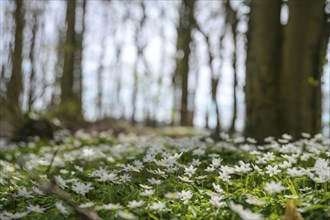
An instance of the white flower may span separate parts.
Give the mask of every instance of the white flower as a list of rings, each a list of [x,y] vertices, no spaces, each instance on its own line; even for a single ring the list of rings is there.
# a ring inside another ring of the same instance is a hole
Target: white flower
[[[190,166],[185,168],[184,172],[186,173],[184,174],[190,177],[196,173],[197,168],[194,168],[191,164]]]
[[[212,185],[214,189],[217,193],[222,193],[223,191],[223,189],[221,189],[220,185],[218,185],[214,183],[212,183]]]
[[[312,136],[310,134],[303,132],[301,133],[302,137],[306,138],[310,138]]]
[[[133,220],[138,219],[135,215],[129,212],[125,211],[126,212],[122,211],[118,211],[117,214],[120,218],[128,220]]]
[[[305,173],[301,170],[299,170],[295,167],[291,168],[288,168],[287,170],[287,174],[292,177],[296,177],[303,176]]]
[[[275,154],[274,156],[273,152],[267,152],[264,156],[265,161],[273,161],[275,158]]]
[[[317,183],[324,183],[330,181],[330,167],[325,168],[327,169],[322,170],[318,170],[316,171],[316,175],[313,176],[313,175],[310,176],[313,181]]]
[[[243,220],[260,220],[264,217],[262,215],[258,213],[254,213],[249,209],[244,209],[243,206],[238,204],[238,205],[232,202],[230,202],[229,206],[232,210],[233,211],[237,213]]]
[[[201,162],[199,159],[195,159],[195,157],[191,163],[193,166],[198,166],[202,163]]]
[[[152,196],[154,194],[154,190],[150,189],[151,190],[146,189],[145,191],[140,193],[140,196]]]
[[[139,173],[141,169],[139,167],[128,164],[126,167],[126,171],[138,172]]]
[[[153,162],[155,160],[155,156],[151,154],[146,154],[143,158],[143,162]]]
[[[267,164],[267,163],[266,159],[262,156],[261,155],[257,155],[256,159],[256,163],[259,164]]]
[[[274,138],[275,137],[269,136],[265,138],[264,139],[265,142],[269,142],[269,143],[274,141],[276,139]]]
[[[131,181],[131,176],[128,174],[127,173],[123,174],[121,177],[120,175],[120,180],[122,183],[126,183]]]
[[[101,182],[105,182],[109,181],[112,182],[116,182],[117,178],[117,174],[110,172],[111,173],[105,172],[103,172],[98,175],[99,179],[97,181]]]
[[[253,151],[252,150],[250,154],[254,155],[258,155],[262,154],[260,151],[254,150]]]
[[[285,187],[283,187],[281,181],[278,182],[272,181],[270,183],[266,183],[265,187],[264,188],[268,193],[272,194],[276,193],[280,193],[281,191],[285,189]]]
[[[169,192],[165,194],[165,197],[169,199],[177,199],[178,197],[177,193],[173,192]]]
[[[16,196],[19,197],[32,198],[35,196],[32,196],[32,191],[26,191],[28,190],[24,187],[20,189],[19,188],[17,193]]]
[[[136,167],[140,170],[144,168],[144,166],[142,162],[138,160],[134,160],[133,163],[135,166]]]
[[[35,187],[32,188],[35,193],[39,195],[45,195],[39,188]]]
[[[61,169],[60,172],[62,174],[68,174],[69,172],[69,171],[65,169]]]
[[[205,150],[200,148],[196,149],[195,149],[192,154],[198,156],[203,156],[205,154]]]
[[[59,175],[54,177],[55,179],[56,184],[61,188],[64,189],[68,187],[65,180],[60,176]]]
[[[279,167],[283,169],[285,169],[290,167],[293,165],[291,163],[287,161],[283,161],[282,163],[278,164]]]
[[[95,153],[93,149],[91,148],[85,148],[84,150],[83,148],[82,156],[85,157],[89,157],[94,155]]]
[[[236,170],[232,167],[230,167],[226,165],[225,166],[221,166],[220,169],[223,173],[229,174],[233,174],[235,171]]]
[[[281,155],[282,157],[286,159],[292,164],[298,163],[297,162],[297,157],[300,155],[296,154],[290,155],[283,154],[285,155]]]
[[[154,203],[152,203],[149,207],[149,209],[157,211],[163,211],[167,208],[166,207],[165,203],[158,201],[160,202]]]
[[[216,168],[219,167],[222,160],[223,159],[217,158],[213,158],[212,161],[212,166]]]
[[[212,195],[210,201],[209,199],[210,204],[216,207],[216,208],[220,208],[226,205],[226,203],[221,201],[223,198],[223,196],[216,195]]]
[[[177,193],[178,196],[184,204],[188,204],[189,200],[192,198],[193,194],[190,190],[184,191],[186,190],[182,190],[182,191]]]
[[[224,172],[219,172],[219,177],[218,175],[219,179],[220,179],[225,182],[229,183],[231,185],[232,184],[230,180],[231,177],[228,173]]]
[[[150,178],[152,179],[148,179],[148,182],[153,185],[160,185],[162,181],[161,180],[157,180],[154,178]]]
[[[279,137],[278,142],[282,144],[286,144],[289,143],[289,140],[281,138],[280,139]]]
[[[292,136],[288,134],[287,135],[286,133],[282,135],[282,138],[288,140],[292,140]]]
[[[194,178],[197,180],[203,180],[207,178],[207,176],[205,175],[201,175],[203,176],[198,176]]]
[[[164,170],[168,173],[174,173],[178,171],[179,169],[179,167],[177,166],[171,166],[169,167],[168,167]]]
[[[140,187],[144,189],[152,189],[154,187],[151,186],[140,184]]]
[[[62,202],[60,201],[59,201],[55,203],[55,206],[59,212],[65,215],[69,213],[65,207],[64,207]]]
[[[205,170],[207,172],[211,172],[215,171],[215,167],[212,165],[208,166]]]
[[[29,205],[27,208],[28,212],[43,213],[45,209],[46,208],[42,208],[38,205]]]
[[[267,169],[266,173],[268,173],[271,178],[273,175],[276,175],[281,172],[278,168],[278,165],[273,166],[269,165],[265,168]]]
[[[158,170],[147,170],[151,173],[154,174],[159,175],[165,178],[167,177],[166,173],[158,168],[156,169]]]
[[[137,208],[143,206],[145,203],[146,202],[142,200],[138,201],[135,200],[131,201],[130,201],[127,206],[130,208]]]
[[[177,164],[177,160],[178,158],[174,156],[169,156],[167,157],[162,160],[165,164],[164,166],[169,167],[167,166],[172,166],[176,164]]]
[[[99,208],[101,209],[112,210],[116,210],[124,208],[118,203],[116,204],[108,203],[110,204],[105,204]]]
[[[246,200],[247,203],[253,205],[259,205],[257,206],[265,204],[265,201],[260,200],[258,197],[250,195],[247,195],[248,198]]]
[[[329,160],[329,159],[318,158],[316,161],[314,166],[315,170],[323,170],[328,168]]]
[[[183,154],[183,152],[179,153],[180,154],[176,153],[172,156],[176,159],[179,159]]]
[[[188,177],[184,176],[183,177],[179,176],[178,177],[179,179],[184,182],[191,183],[195,181],[189,179]]]
[[[310,153],[303,153],[301,156],[301,160],[304,161],[306,161],[314,155]]]
[[[249,163],[247,164],[242,161],[239,161],[240,166],[235,165],[235,168],[234,168],[237,173],[246,173],[252,170],[252,168],[251,168]]]
[[[113,157],[109,156],[105,159],[107,159],[107,161],[111,163],[115,161],[115,159]]]
[[[256,144],[257,143],[256,139],[249,137],[245,139],[247,140],[246,141],[252,144]]]
[[[25,212],[18,212],[14,214],[10,212],[5,211],[1,213],[0,214],[0,218],[4,220],[16,219],[20,219],[25,217],[25,215],[26,217],[28,213],[24,211]]]
[[[73,183],[72,190],[78,194],[84,195],[90,191],[90,190],[94,189],[91,185],[93,184],[89,183],[85,184],[77,181]]]
[[[260,168],[256,165],[252,164],[252,166],[256,172],[260,174],[264,174],[261,168]]]

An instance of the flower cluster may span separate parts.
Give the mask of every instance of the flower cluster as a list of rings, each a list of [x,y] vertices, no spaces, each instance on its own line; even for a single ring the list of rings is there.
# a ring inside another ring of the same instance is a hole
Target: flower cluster
[[[330,218],[330,193],[330,139],[320,135],[313,136],[304,133],[302,139],[294,142],[291,136],[286,134],[277,140],[271,137],[265,139],[266,144],[260,145],[252,138],[237,137],[232,138],[222,133],[223,142],[215,142],[210,139],[203,141],[199,137],[174,139],[154,136],[141,137],[122,135],[117,139],[104,132],[93,136],[80,133],[78,136],[65,139],[62,145],[54,145],[40,141],[28,143],[24,154],[18,151],[20,148],[3,150],[0,160],[0,205],[0,219],[16,219],[20,218],[37,219],[75,219],[77,209],[96,213],[101,219],[234,219],[238,216],[242,219],[258,219],[283,218],[286,203],[293,199],[303,217],[310,218],[316,216],[321,219]],[[56,184],[55,189],[50,192],[44,189],[45,184]],[[14,159],[19,157],[25,163],[23,171]],[[53,196],[52,193],[60,193],[61,196]]]

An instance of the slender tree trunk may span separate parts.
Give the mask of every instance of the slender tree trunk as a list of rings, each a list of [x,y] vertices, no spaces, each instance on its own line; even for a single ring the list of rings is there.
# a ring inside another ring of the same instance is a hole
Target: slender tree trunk
[[[237,67],[237,38],[237,26],[238,22],[237,13],[231,6],[229,0],[227,0],[225,4],[226,10],[226,22],[230,25],[233,41],[233,45],[234,47],[232,57],[233,78],[233,105],[232,114],[233,114],[230,127],[229,129],[229,133],[233,134],[235,132],[236,128],[235,128],[237,117],[237,88],[238,84]]]
[[[194,25],[203,36],[204,36],[205,42],[207,46],[208,58],[209,58],[208,63],[210,69],[211,75],[210,88],[211,86],[211,97],[212,103],[215,109],[216,117],[216,125],[214,133],[211,135],[218,140],[221,129],[221,118],[220,109],[217,101],[218,93],[218,87],[219,83],[220,75],[217,75],[215,70],[213,66],[213,64],[215,57],[213,53],[212,52],[212,47],[210,39],[210,36],[204,32],[203,31],[196,21],[195,21]],[[225,28],[221,35],[220,40],[220,60],[222,61],[223,59],[223,53],[222,55],[223,47],[223,43],[225,32]],[[209,126],[209,118],[210,110],[206,109],[205,122],[205,126],[208,130]],[[221,65],[222,68],[223,61]]]
[[[61,96],[60,111],[62,116],[69,117],[73,117],[77,110],[75,104],[73,103],[73,99],[74,93],[73,95],[74,67],[74,54],[76,46],[75,20],[76,0],[67,1],[66,22],[67,20],[66,34],[66,38],[64,48],[64,57],[63,74],[61,82]]]
[[[278,115],[278,82],[280,67],[281,53],[281,26],[280,22],[281,0],[272,0],[270,1],[251,1],[251,8],[249,26],[247,52],[246,75],[245,95],[246,103],[246,116],[245,135],[253,137],[262,141],[264,137],[270,136],[279,136]]]
[[[145,64],[143,58],[144,60],[143,55],[146,44],[141,33],[144,27],[146,19],[145,6],[145,4],[142,0],[141,5],[142,13],[143,15],[140,21],[136,30],[135,40],[137,49],[137,57],[135,62],[134,69],[133,77],[134,81],[132,99],[132,108],[131,123],[135,125],[136,121],[137,101],[139,85],[139,74],[138,65],[141,64]],[[146,68],[146,65],[143,66]]]
[[[60,117],[61,117],[69,122],[72,121],[82,120],[81,108],[79,99],[79,95],[80,89],[77,85],[81,84],[81,77],[77,77],[75,67],[77,67],[80,73],[81,69],[81,63],[77,63],[81,58],[81,57],[77,59],[77,48],[82,49],[80,48],[82,39],[77,39],[77,34],[75,30],[76,18],[76,0],[67,1],[67,13],[66,17],[67,21],[66,38],[64,48],[64,59],[63,74],[61,84],[61,92],[60,113]],[[78,56],[82,56],[79,53]]]
[[[79,119],[83,120],[83,115],[82,111],[83,105],[83,77],[83,58],[84,44],[85,24],[87,2],[87,1],[88,0],[82,0],[82,4],[81,8],[82,8],[81,27],[82,27],[81,31],[78,35],[78,42],[77,61],[78,67],[74,73],[76,87],[75,91],[77,98],[77,105],[78,109],[77,113]]]
[[[131,122],[133,125],[136,124],[136,117],[137,103],[138,87],[138,76],[137,67],[138,62],[137,60],[134,68],[133,79],[133,85],[132,102],[132,109]]]
[[[22,79],[22,58],[23,42],[24,20],[24,11],[23,6],[24,8],[23,0],[15,0],[16,9],[14,13],[15,25],[16,25],[15,30],[15,38],[14,49],[12,57],[12,73],[10,78],[7,84],[6,98],[5,103],[6,101],[6,110],[4,113],[7,118],[12,121],[15,127],[19,123],[22,118],[22,113],[21,108],[20,97],[23,90]]]
[[[121,73],[122,67],[120,59],[122,50],[120,43],[117,43],[116,47],[115,48],[115,52],[117,60],[116,59],[115,70],[116,74],[115,83],[116,88],[115,89],[116,93],[115,91],[116,96],[113,98],[114,102],[113,106],[117,106],[117,107],[121,113],[120,117],[124,118],[125,116],[124,109],[122,103],[121,96],[120,98],[121,90],[121,83],[122,85],[121,78]]]
[[[103,75],[104,67],[103,63],[105,55],[105,50],[102,50],[101,55],[99,61],[99,67],[97,71],[97,95],[96,102],[98,113],[100,120],[103,116],[103,80]],[[104,49],[105,47],[105,36],[102,41],[103,47]]]
[[[326,45],[324,37],[324,33],[326,22],[324,22],[325,17],[324,10],[325,4],[324,0],[305,1],[291,0],[288,2],[289,8],[289,20],[284,34],[285,40],[283,54],[283,62],[281,80],[281,101],[282,105],[281,118],[281,123],[282,131],[290,134],[297,138],[300,136],[301,132],[306,132],[311,134],[315,134],[321,131],[321,84],[322,64],[323,56]]]
[[[177,58],[176,63],[176,83],[180,84],[181,92],[180,118],[180,126],[192,126],[189,119],[188,98],[189,66],[190,44],[192,40],[191,33],[194,23],[194,11],[195,1],[187,0],[183,0],[180,10],[180,23],[178,28],[177,49],[180,53],[183,53],[183,57]]]
[[[37,23],[37,15],[35,14],[33,14],[33,23],[32,32],[31,45],[30,52],[29,56],[31,64],[31,69],[29,81],[28,101],[28,112],[31,112],[33,107],[35,92],[35,57],[34,55],[35,51],[36,35],[38,26]]]

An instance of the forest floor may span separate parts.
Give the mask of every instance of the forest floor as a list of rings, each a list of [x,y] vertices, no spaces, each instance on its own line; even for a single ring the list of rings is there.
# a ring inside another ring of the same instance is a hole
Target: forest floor
[[[330,160],[330,139],[319,135],[312,137],[306,134],[300,140],[293,142],[288,134],[279,139],[268,138],[266,144],[261,145],[251,138],[222,136],[223,141],[216,142],[212,139],[205,138],[204,131],[181,128],[141,129],[136,126],[115,134],[114,130],[105,130],[98,132],[91,128],[77,131],[74,135],[62,131],[57,133],[54,141],[34,140],[27,142],[13,143],[3,142],[0,158],[0,219],[80,219],[254,219],[314,219],[326,219],[330,217]]]

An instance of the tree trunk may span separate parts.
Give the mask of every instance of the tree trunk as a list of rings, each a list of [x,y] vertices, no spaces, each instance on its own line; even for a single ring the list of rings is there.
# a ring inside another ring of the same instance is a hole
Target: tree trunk
[[[29,81],[28,100],[28,112],[31,112],[33,109],[33,105],[35,98],[35,57],[34,55],[35,51],[36,35],[38,26],[37,23],[37,15],[35,12],[33,15],[32,38],[31,36],[31,46],[29,56],[30,61],[31,65],[30,76]]]
[[[323,13],[325,4],[324,0],[305,1],[289,0],[289,19],[284,35],[285,39],[283,53],[283,61],[280,90],[281,88],[281,125],[282,131],[290,134],[297,138],[300,136],[301,132],[306,132],[311,134],[315,134],[321,131],[321,84],[322,62],[326,46],[326,41],[329,39],[324,39],[324,32],[326,29],[325,14]]]
[[[226,22],[228,26],[229,24],[232,33],[233,45],[234,47],[232,57],[233,78],[233,105],[232,114],[233,114],[229,130],[229,133],[233,135],[236,130],[236,126],[235,128],[237,117],[237,88],[238,84],[237,67],[237,27],[238,23],[237,12],[231,7],[230,2],[231,1],[227,0],[225,4],[226,12]]]
[[[246,75],[245,95],[246,103],[246,116],[245,135],[253,137],[262,141],[264,137],[271,136],[279,136],[278,118],[277,91],[280,67],[281,29],[280,19],[281,5],[281,0],[272,0],[270,1],[251,1],[251,8],[249,26],[247,52]]]
[[[82,14],[80,22],[81,22],[81,28],[82,26],[81,32],[77,34],[77,42],[78,46],[77,51],[75,55],[76,55],[77,68],[75,68],[74,75],[74,84],[73,88],[75,96],[76,104],[78,109],[77,111],[78,119],[84,120],[83,119],[82,109],[83,103],[82,105],[83,89],[83,58],[84,44],[85,24],[86,10],[87,0],[82,0],[81,4]]]
[[[61,99],[59,112],[61,117],[65,120],[71,121],[82,120],[81,107],[79,101],[79,94],[75,93],[74,87],[75,83],[80,84],[75,76],[75,53],[78,46],[77,43],[75,27],[76,19],[76,0],[67,1],[67,10],[66,14],[67,24],[66,35],[66,39],[64,47],[64,57],[63,74],[61,84]]]
[[[183,53],[183,57],[178,57],[176,61],[175,81],[176,84],[180,85],[181,93],[180,118],[180,126],[192,126],[191,120],[189,120],[188,97],[189,65],[190,48],[190,44],[192,40],[191,33],[193,27],[194,21],[194,9],[195,1],[187,0],[183,0],[180,10],[180,21],[178,29],[177,46],[177,52]]]
[[[135,40],[137,51],[137,57],[134,64],[134,68],[133,79],[134,79],[133,83],[132,104],[132,108],[131,123],[134,124],[136,123],[136,115],[138,103],[137,101],[139,89],[140,80],[139,77],[139,69],[138,71],[139,64],[143,65],[144,69],[146,69],[146,67],[143,56],[144,54],[145,47],[147,46],[145,41],[143,37],[142,31],[145,25],[146,19],[147,19],[145,11],[146,11],[145,6],[145,4],[142,0],[140,5],[143,13],[142,12],[143,15],[137,26],[136,31]]]
[[[329,29],[324,11],[326,1],[322,0],[307,1],[293,0],[288,1],[289,11],[289,20],[282,34],[280,20],[281,0],[271,1],[251,1],[250,29],[248,35],[248,41],[246,83],[246,123],[245,134],[261,140],[267,136],[279,136],[284,133],[292,135],[294,139],[299,138],[301,132],[315,134],[321,131],[321,85],[322,63],[329,38]]]
[[[21,108],[20,97],[23,90],[22,79],[22,58],[23,42],[24,20],[24,9],[23,0],[15,0],[16,9],[14,13],[15,25],[16,25],[15,30],[15,38],[14,49],[12,57],[12,73],[10,79],[7,84],[6,98],[5,103],[6,101],[6,110],[2,113],[4,117],[8,118],[13,124],[15,127],[19,123],[22,118],[22,113]]]

